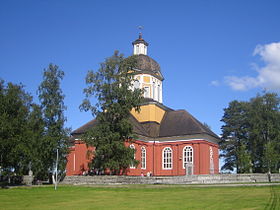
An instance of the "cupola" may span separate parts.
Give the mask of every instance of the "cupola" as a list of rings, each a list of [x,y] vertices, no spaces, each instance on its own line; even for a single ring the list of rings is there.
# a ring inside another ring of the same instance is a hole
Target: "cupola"
[[[136,55],[141,55],[139,54],[147,55],[147,51],[148,43],[142,38],[142,34],[140,31],[139,36],[139,38],[132,43],[133,47],[133,54]]]
[[[164,79],[161,73],[160,65],[153,59],[147,55],[147,51],[148,43],[142,38],[142,34],[140,31],[138,39],[136,39],[133,43],[132,41],[133,49],[133,56],[135,56],[137,62],[134,70],[136,71],[134,88],[143,88],[144,90],[144,98],[161,103],[162,103],[162,82]]]

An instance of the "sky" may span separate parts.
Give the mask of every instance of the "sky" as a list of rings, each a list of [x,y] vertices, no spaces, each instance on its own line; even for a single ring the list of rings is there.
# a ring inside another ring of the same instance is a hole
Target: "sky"
[[[203,123],[207,123],[217,135],[221,134],[223,110],[233,100],[246,101],[265,90],[280,93],[280,1],[266,0],[174,0],[170,1],[158,0],[101,0],[0,0],[0,77],[7,82],[22,83],[27,91],[34,97],[34,101],[38,102],[37,90],[42,80],[42,72],[51,63],[58,65],[66,73],[61,85],[65,98],[67,109],[64,114],[67,118],[66,126],[75,129],[92,119],[91,113],[79,111],[79,106],[84,98],[85,76],[89,70],[97,70],[101,62],[118,50],[126,56],[130,56],[132,52],[132,42],[138,38],[138,26],[143,26],[143,38],[149,43],[148,54],[160,64],[162,73],[165,79],[163,83],[163,103],[167,106],[176,110],[185,109]]]

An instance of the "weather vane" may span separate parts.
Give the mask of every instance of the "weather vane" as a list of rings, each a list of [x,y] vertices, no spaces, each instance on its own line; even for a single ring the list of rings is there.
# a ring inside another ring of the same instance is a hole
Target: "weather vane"
[[[144,28],[143,26],[138,26],[139,32],[141,35]]]

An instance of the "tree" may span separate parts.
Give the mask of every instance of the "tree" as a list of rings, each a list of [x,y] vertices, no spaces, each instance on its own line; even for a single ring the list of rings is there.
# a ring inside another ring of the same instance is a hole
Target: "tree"
[[[87,87],[84,91],[86,97],[81,106],[81,110],[92,112],[93,116],[96,116],[97,125],[87,132],[83,138],[88,146],[94,146],[95,148],[93,163],[93,167],[102,170],[109,169],[111,173],[119,173],[126,170],[127,167],[131,164],[137,165],[139,163],[134,158],[134,150],[125,146],[125,142],[133,140],[133,128],[129,120],[130,112],[133,108],[138,111],[140,111],[140,105],[142,101],[143,90],[133,88],[134,77],[134,72],[133,70],[136,64],[136,60],[134,56],[124,59],[123,55],[119,55],[116,51],[113,56],[106,59],[105,62],[101,63],[99,70],[97,72],[89,71],[86,77],[86,81]],[[95,105],[91,102],[92,97],[97,97],[97,102]]]
[[[251,147],[252,153],[252,158],[254,166],[254,172],[266,172],[267,169],[264,165],[263,160],[265,149],[265,145],[270,142],[272,142],[278,150],[279,153],[280,149],[280,105],[280,100],[276,93],[267,93],[263,95],[258,95],[254,98],[250,100],[251,107],[249,115],[250,127],[250,141],[253,146]]]
[[[242,143],[241,144],[237,149],[237,159],[238,173],[249,173],[251,170],[251,158],[249,153],[246,147],[247,146]]]
[[[263,159],[264,167],[265,167],[267,172],[269,173],[274,172],[278,172],[277,167],[277,166],[279,162],[279,154],[276,149],[276,145],[275,142],[269,142],[264,145],[264,154]]]
[[[235,167],[238,173],[247,172],[249,167],[247,163],[250,162],[253,172],[266,172],[271,170],[276,171],[280,162],[278,154],[280,151],[280,100],[277,94],[273,93],[266,93],[262,95],[258,95],[250,100],[249,102],[241,102],[235,101],[231,102],[228,108],[226,108],[222,120],[224,124],[222,128],[223,133],[220,145],[222,152],[221,156],[225,158],[225,163],[222,169],[234,170]]]
[[[27,127],[32,98],[29,94],[25,92],[22,85],[18,85],[11,83],[4,84],[6,83],[2,80],[0,82],[0,165],[2,169],[8,173],[12,171],[18,174],[22,174],[26,173],[28,166],[29,159],[30,159],[28,147],[29,143],[27,136],[28,126]]]
[[[29,161],[29,167],[32,171],[34,176],[38,179],[43,179],[46,175],[46,171],[44,171],[45,165],[44,160],[45,162],[45,157],[41,154],[43,154],[44,146],[45,134],[44,130],[45,126],[43,118],[41,107],[35,103],[31,104],[31,111],[28,118],[27,128],[28,126],[27,134],[28,144],[25,146],[29,147],[27,149],[29,158],[26,160]]]
[[[64,96],[60,87],[60,84],[64,76],[64,72],[57,67],[56,65],[50,64],[48,68],[44,69],[43,76],[43,80],[38,89],[39,95],[39,99],[41,103],[41,107],[43,115],[44,125],[44,140],[41,146],[41,156],[43,159],[43,171],[46,176],[48,172],[54,172],[55,168],[56,154],[56,150],[59,149],[59,163],[58,167],[60,171],[64,171],[66,163],[66,157],[68,153],[69,139],[69,129],[65,128],[64,125],[66,119],[64,115],[64,111],[66,110],[66,106],[64,104]]]
[[[244,161],[238,158],[238,154],[239,148],[240,150],[241,145],[248,145],[248,120],[247,116],[248,110],[248,103],[244,102],[239,102],[235,100],[230,103],[228,108],[224,109],[224,115],[221,121],[224,122],[225,125],[222,126],[222,132],[223,132],[220,144],[220,148],[222,151],[221,157],[223,157],[226,163],[222,166],[222,170],[234,170],[236,167],[238,174],[240,171],[240,163]]]

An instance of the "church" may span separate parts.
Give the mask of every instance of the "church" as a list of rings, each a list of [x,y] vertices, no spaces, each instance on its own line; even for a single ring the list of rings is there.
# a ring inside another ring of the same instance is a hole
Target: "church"
[[[140,161],[137,167],[132,165],[126,170],[126,175],[133,176],[147,175],[151,174],[154,176],[177,176],[197,174],[219,174],[219,137],[185,110],[175,110],[163,104],[163,84],[164,78],[162,74],[160,66],[155,60],[148,56],[148,44],[142,37],[141,32],[138,38],[132,43],[133,47],[133,55],[137,55],[136,77],[137,81],[133,84],[135,88],[143,88],[145,101],[141,106],[141,110],[139,113],[133,110],[131,112],[130,121],[133,126],[133,131],[138,137],[126,145],[135,149],[135,159]],[[81,175],[90,170],[88,165],[91,161],[87,154],[88,149],[85,143],[81,139],[81,135],[96,124],[96,120],[92,120],[72,132],[71,137],[73,144],[70,151],[66,168],[66,176]]]

